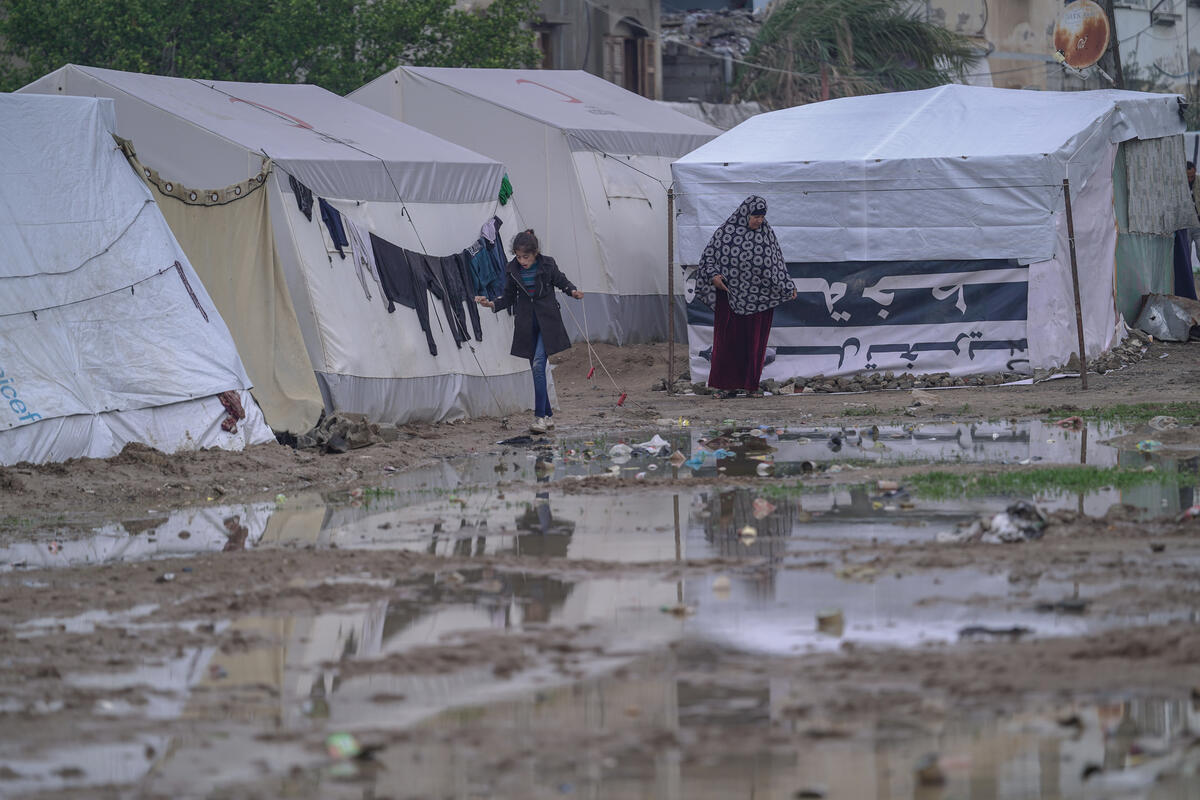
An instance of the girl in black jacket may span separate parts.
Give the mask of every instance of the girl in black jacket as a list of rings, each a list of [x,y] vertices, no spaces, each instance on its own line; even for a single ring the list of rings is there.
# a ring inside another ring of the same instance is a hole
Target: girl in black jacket
[[[511,245],[515,256],[506,266],[504,290],[500,298],[475,297],[477,303],[496,312],[512,306],[515,312],[512,355],[529,359],[533,373],[535,418],[530,430],[535,433],[543,433],[554,428],[553,413],[548,396],[546,373],[547,357],[571,347],[560,313],[560,308],[554,294],[555,287],[579,300],[585,296],[562,274],[553,258],[540,253],[538,241],[531,228],[518,234]]]

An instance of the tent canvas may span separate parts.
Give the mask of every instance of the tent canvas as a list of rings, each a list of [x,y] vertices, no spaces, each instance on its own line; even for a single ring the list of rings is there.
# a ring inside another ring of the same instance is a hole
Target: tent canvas
[[[257,84],[172,78],[69,65],[32,83],[21,91],[111,97],[116,103],[118,134],[129,140],[167,218],[231,326],[269,423],[277,430],[306,431],[323,410],[362,413],[375,421],[395,424],[511,412],[531,407],[532,383],[527,362],[510,356],[512,322],[507,315],[482,314],[483,339],[458,348],[436,302],[430,301],[430,325],[438,355],[427,346],[416,311],[397,303],[390,313],[380,287],[334,249],[316,208],[309,219],[300,209],[289,178],[294,178],[362,229],[410,251],[442,256],[460,252],[479,237],[481,225],[495,214],[503,165],[311,85]]]
[[[620,344],[664,340],[667,335],[667,196],[671,161],[717,136],[719,130],[583,71],[398,67],[348,95],[350,99],[505,163],[510,177],[519,229],[534,227],[544,251],[552,255],[585,294],[582,313],[576,308],[563,316],[573,340],[588,338]],[[682,330],[682,308],[677,309],[678,331]]]
[[[1080,278],[1087,358],[1114,345],[1136,285],[1171,275],[1170,251],[1157,247],[1193,217],[1183,175],[1182,124],[1177,96],[1112,90],[1060,93],[948,85],[934,89],[832,100],[755,116],[673,164],[680,211],[676,244],[680,263],[694,266],[713,231],[748,194],[763,195],[799,297],[776,310],[770,344],[778,353],[763,378],[850,374],[864,370],[958,374],[1029,371],[1063,365],[1078,351],[1063,180],[1069,179]],[[708,377],[706,350],[712,343],[712,312],[694,299],[689,304],[690,361],[694,380]],[[1134,261],[1118,259],[1118,241],[1141,248],[1140,277],[1122,274]]]
[[[114,105],[112,100],[1,94],[0,107],[0,279],[0,464],[54,462],[76,457],[106,458],[120,453],[127,443],[141,443],[165,452],[214,447],[237,449],[274,439],[249,391],[251,386],[225,322],[170,231],[151,194],[114,145]],[[229,431],[221,427],[228,414],[218,394],[238,399],[246,416]]]

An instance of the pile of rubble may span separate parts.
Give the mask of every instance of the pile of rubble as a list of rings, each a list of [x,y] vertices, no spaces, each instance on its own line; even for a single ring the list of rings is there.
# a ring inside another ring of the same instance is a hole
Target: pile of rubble
[[[1135,327],[1129,330],[1130,335],[1119,345],[1089,362],[1088,366],[1090,372],[1101,374],[1139,362],[1152,342],[1154,338]]]
[[[396,426],[370,422],[363,414],[344,412],[336,412],[323,417],[313,429],[295,437],[295,442],[283,442],[299,449],[318,449],[326,453],[341,453],[379,443],[395,441],[402,433]]]
[[[678,43],[716,52],[724,50],[739,58],[747,55],[759,31],[761,22],[749,9],[719,9],[669,13],[663,13],[660,20],[663,43]]]

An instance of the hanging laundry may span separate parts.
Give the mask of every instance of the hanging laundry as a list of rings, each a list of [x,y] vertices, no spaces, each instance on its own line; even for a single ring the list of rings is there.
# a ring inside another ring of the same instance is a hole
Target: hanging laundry
[[[478,307],[473,298],[478,293],[473,291],[473,277],[469,261],[464,252],[453,255],[455,263],[458,280],[465,301],[475,340],[482,342],[483,336]]]
[[[318,198],[322,220],[325,224],[335,247],[342,259],[346,257],[343,248],[349,244],[341,219],[341,214],[323,198]]]
[[[372,246],[370,245],[369,232],[360,226],[349,215],[343,215],[342,219],[348,236],[357,275],[367,300],[372,300],[372,295],[368,286],[364,272],[370,275],[377,286],[381,286],[377,272]]]
[[[508,176],[506,172],[503,176],[499,193],[498,198],[500,205],[502,206],[506,205],[508,201],[514,193],[514,191]]]
[[[436,357],[437,349],[430,326],[427,287],[428,281],[423,277],[426,273],[423,262],[410,264],[407,251],[373,234],[369,234],[384,296],[388,299],[388,313],[395,312],[395,302],[416,310],[421,329],[425,333],[430,353]]]
[[[293,175],[288,176],[289,183],[298,205],[299,209],[310,222],[312,219],[313,195],[310,189],[300,182]]]
[[[461,344],[469,338],[466,330],[465,317],[460,301],[457,308],[448,285],[448,281],[443,269],[441,257],[414,253],[410,251],[406,253],[411,263],[422,262],[425,267],[424,276],[430,292],[440,301],[456,345],[461,349]]]
[[[502,224],[498,217],[493,216],[493,218],[484,223],[481,227],[480,234],[489,244],[494,243],[498,235],[500,225]]]

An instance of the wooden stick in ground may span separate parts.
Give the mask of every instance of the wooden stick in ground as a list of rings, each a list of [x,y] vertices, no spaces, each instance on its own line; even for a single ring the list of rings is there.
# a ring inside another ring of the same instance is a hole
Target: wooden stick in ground
[[[669,395],[673,395],[675,346],[675,330],[674,307],[675,300],[674,279],[673,239],[674,231],[674,197],[673,188],[667,188],[667,236],[668,258],[667,264],[668,276],[667,312],[668,316],[668,349],[666,390]]]
[[[1070,196],[1069,179],[1064,178],[1063,185],[1072,281],[1074,292],[1075,309],[1077,329],[1079,362],[1080,366],[1081,388],[1087,390],[1087,365],[1084,338],[1084,331],[1081,307],[1081,296],[1079,280],[1072,210]]]

